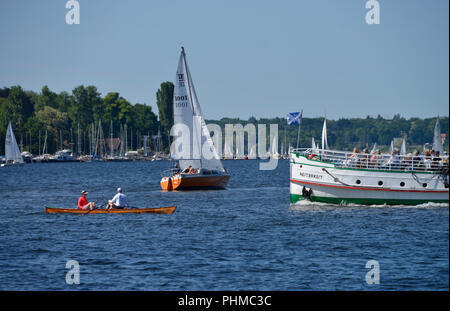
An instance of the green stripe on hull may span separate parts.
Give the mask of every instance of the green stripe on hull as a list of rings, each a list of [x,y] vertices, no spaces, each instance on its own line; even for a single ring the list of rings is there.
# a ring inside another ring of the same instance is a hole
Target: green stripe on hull
[[[291,203],[295,203],[302,200],[306,200],[305,199],[302,195],[290,194],[290,201]]]
[[[417,205],[431,202],[436,203],[449,203],[449,200],[414,200],[392,199],[376,199],[354,198],[339,198],[331,197],[315,196],[311,196],[311,201],[316,202],[328,203],[335,204],[348,204],[373,205],[385,205],[383,204],[392,205]],[[304,199],[302,195],[290,194],[290,202],[295,203],[299,201]]]

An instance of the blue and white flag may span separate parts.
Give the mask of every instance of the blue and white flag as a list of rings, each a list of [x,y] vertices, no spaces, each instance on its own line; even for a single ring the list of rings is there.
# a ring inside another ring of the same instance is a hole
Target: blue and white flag
[[[292,113],[288,113],[286,116],[287,121],[288,125],[297,124],[299,124],[300,126],[302,119],[302,112],[296,112]]]

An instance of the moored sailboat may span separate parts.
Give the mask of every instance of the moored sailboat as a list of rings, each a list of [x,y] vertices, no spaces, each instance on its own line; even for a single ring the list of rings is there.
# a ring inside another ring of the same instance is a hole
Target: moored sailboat
[[[21,165],[25,164],[23,159],[16,140],[12,127],[11,122],[9,122],[6,135],[5,142],[5,163],[1,164],[2,167],[6,166],[15,165]]]
[[[225,188],[230,177],[229,173],[224,169],[211,138],[209,131],[203,118],[190,73],[186,61],[186,55],[182,46],[176,77],[174,92],[174,127],[180,126],[189,129],[189,138],[188,142],[189,146],[184,146],[189,152],[189,154],[178,155],[178,151],[171,147],[171,158],[179,161],[179,166],[170,170],[164,174],[160,182],[163,190],[211,189],[221,189]],[[208,154],[205,154],[204,150],[208,150]]]

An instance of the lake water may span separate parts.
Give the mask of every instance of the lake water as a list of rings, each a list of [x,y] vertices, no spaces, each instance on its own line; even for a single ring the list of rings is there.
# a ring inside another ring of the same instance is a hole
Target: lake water
[[[258,160],[244,161],[223,161],[232,174],[227,190],[176,192],[162,192],[159,186],[160,172],[168,168],[168,162],[82,163],[61,163],[28,164],[22,167],[0,168],[0,197],[3,203],[0,213],[0,290],[449,290],[449,205],[428,204],[420,206],[372,207],[313,204],[289,205],[289,162],[281,159],[275,171],[258,171]],[[171,215],[143,214],[80,215],[68,214],[46,214],[43,206],[74,207],[81,189],[89,191],[88,199],[101,204],[112,198],[120,185],[134,207],[148,207],[178,205],[176,212]],[[77,260],[80,266],[80,284],[66,285],[67,260]],[[380,283],[370,285],[366,283],[366,263],[370,260],[379,261]]]

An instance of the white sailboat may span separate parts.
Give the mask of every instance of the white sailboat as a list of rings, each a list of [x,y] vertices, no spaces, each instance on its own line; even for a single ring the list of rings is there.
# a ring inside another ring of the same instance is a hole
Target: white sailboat
[[[436,121],[434,130],[433,141],[432,149],[441,153],[443,153],[443,149],[441,137],[441,131],[440,129],[439,116]]]
[[[327,134],[326,119],[325,119],[323,124],[322,135],[322,150],[327,150],[328,148],[327,138]]]
[[[226,140],[225,139],[224,154],[224,159],[232,159],[234,158],[234,154],[232,146],[231,147],[232,141]]]
[[[393,154],[392,153],[394,150],[394,142],[392,139],[390,145],[389,150],[389,154]]]
[[[378,146],[376,142],[375,142],[372,148],[371,153],[372,154],[376,153],[377,149],[378,151]]]
[[[162,137],[160,133],[160,128],[158,128],[158,133],[157,135],[152,137],[152,138],[157,140],[156,141],[155,153],[153,156],[151,161],[156,161],[163,160],[162,152],[161,151],[161,137]]]
[[[275,159],[280,159],[281,157],[281,156],[278,152],[278,141],[277,136],[274,136],[272,142],[270,156]]]
[[[5,142],[5,155],[6,163],[1,164],[2,167],[6,166],[15,165],[20,165],[24,163],[23,159],[16,140],[12,127],[11,122],[9,122],[6,135]]]
[[[257,157],[256,149],[256,145],[253,145],[250,149],[248,157],[250,159],[256,159]]]
[[[406,140],[407,139],[403,138],[400,152],[400,155],[404,156],[405,154],[406,156]]]
[[[182,47],[177,70],[174,91],[174,127],[183,125],[189,129],[189,155],[179,155],[176,150],[171,150],[171,158],[179,161],[179,167],[172,171],[166,176],[162,178],[160,183],[163,190],[205,189],[206,188],[225,188],[230,176],[223,166],[218,155],[203,117],[187,63],[184,48]],[[172,144],[176,145],[176,141]]]

